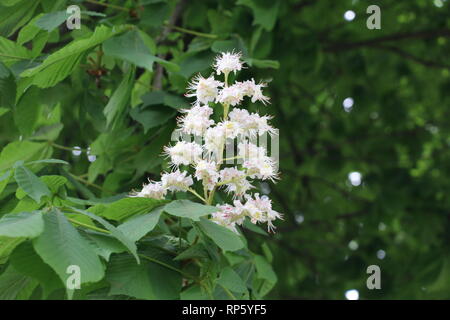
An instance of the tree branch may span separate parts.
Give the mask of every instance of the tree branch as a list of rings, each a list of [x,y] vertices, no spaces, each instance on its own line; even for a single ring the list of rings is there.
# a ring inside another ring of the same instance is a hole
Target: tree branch
[[[180,0],[175,7],[173,12],[168,22],[163,29],[160,35],[156,40],[157,44],[162,43],[168,36],[177,22],[181,15],[187,1],[188,0]],[[161,64],[157,64],[153,81],[153,86],[154,90],[162,90],[163,68]],[[158,57],[165,60],[167,58],[167,54],[159,54]]]
[[[334,52],[348,50],[367,46],[371,46],[385,42],[397,41],[411,39],[423,39],[440,37],[441,36],[446,37],[450,37],[450,29],[439,29],[437,30],[424,30],[415,32],[407,33],[400,33],[359,41],[350,43],[342,42],[338,42],[332,43],[326,47],[325,46],[325,51]]]
[[[404,58],[408,59],[412,61],[420,64],[426,67],[444,69],[449,69],[450,65],[446,65],[438,62],[427,60],[421,58],[413,55],[408,52],[394,46],[380,45],[371,45],[371,47],[378,49],[386,50],[396,54]]]

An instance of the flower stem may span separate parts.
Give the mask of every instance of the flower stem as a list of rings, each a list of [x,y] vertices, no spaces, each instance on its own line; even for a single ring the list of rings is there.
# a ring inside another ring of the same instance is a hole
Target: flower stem
[[[104,191],[111,193],[111,191],[107,190],[100,186],[94,183],[92,183],[84,179],[69,172],[69,175],[76,180],[83,183],[84,184],[95,188],[99,190]]]
[[[165,24],[169,27],[174,30],[188,34],[194,35],[196,36],[214,39],[218,38],[218,36],[214,34],[211,34],[199,32],[192,30],[187,29],[173,25]]]
[[[49,141],[49,144],[54,147],[58,149],[70,151],[74,151],[74,150],[87,152],[87,149],[80,148],[78,149],[77,147],[77,149],[70,147],[63,146],[55,143],[53,141]]]
[[[127,12],[130,11],[128,8],[123,7],[111,4],[105,3],[99,1],[93,0],[85,0],[85,2],[86,2],[98,5],[115,9]]]
[[[205,203],[207,203],[207,200],[201,196],[194,190],[190,188],[187,189],[187,190],[196,196],[200,199]]]

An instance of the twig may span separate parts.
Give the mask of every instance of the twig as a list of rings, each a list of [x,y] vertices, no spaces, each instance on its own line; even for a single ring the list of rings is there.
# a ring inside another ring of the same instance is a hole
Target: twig
[[[419,57],[417,57],[409,53],[394,46],[380,45],[376,44],[378,45],[371,45],[372,48],[386,50],[394,53],[402,57],[410,60],[420,64],[424,66],[434,68],[438,68],[449,69],[450,65],[441,64],[441,63],[423,59]]]
[[[327,51],[334,52],[353,49],[361,47],[370,46],[382,43],[410,39],[421,39],[441,37],[450,37],[450,29],[441,29],[439,30],[424,30],[415,32],[407,33],[401,33],[393,34],[385,36],[349,43],[342,42],[336,43],[332,43],[328,46],[324,48]]]
[[[122,11],[129,12],[130,10],[130,9],[123,7],[111,4],[105,3],[99,1],[93,0],[85,0],[85,2],[86,2],[102,6],[111,8]]]
[[[160,36],[155,40],[158,44],[162,42],[166,39],[178,20],[182,13],[185,5],[187,1],[185,0],[180,0],[177,4],[168,22],[162,31]],[[155,73],[153,83],[153,88],[156,90],[161,90],[162,88],[163,68],[161,64],[156,64]],[[167,54],[161,54],[157,56],[164,60],[167,58]]]

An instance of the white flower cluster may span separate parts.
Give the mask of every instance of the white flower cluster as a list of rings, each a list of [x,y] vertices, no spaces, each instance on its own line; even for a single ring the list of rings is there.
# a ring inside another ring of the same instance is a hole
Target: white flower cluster
[[[245,217],[249,217],[251,222],[255,224],[259,222],[263,223],[267,223],[269,231],[275,228],[272,222],[277,219],[281,219],[281,214],[273,210],[272,207],[271,200],[266,196],[260,197],[258,193],[256,193],[253,198],[249,195],[245,195],[245,201],[244,205],[240,200],[234,200],[233,205],[226,204],[224,205],[218,205],[219,211],[212,214],[212,220],[219,224],[229,228],[237,233],[236,225],[241,225],[243,222]]]
[[[194,135],[196,142],[178,141],[173,145],[164,147],[164,154],[170,159],[170,163],[174,171],[162,174],[160,182],[151,181],[132,196],[163,199],[169,191],[187,191],[192,193],[208,205],[212,204],[216,190],[223,189],[233,197],[233,204],[217,204],[218,211],[212,214],[211,220],[236,232],[236,225],[241,225],[247,216],[252,223],[267,223],[268,229],[274,230],[273,221],[282,217],[279,213],[273,210],[271,202],[267,196],[260,197],[257,192],[253,197],[247,193],[253,188],[252,179],[273,180],[278,178],[276,164],[268,155],[265,147],[258,146],[251,141],[264,134],[274,135],[279,132],[269,124],[270,116],[263,116],[235,107],[242,103],[245,97],[249,97],[252,103],[259,101],[265,105],[269,102],[269,98],[263,95],[262,90],[266,85],[262,83],[257,84],[253,79],[241,82],[228,83],[229,73],[236,73],[244,67],[239,53],[227,52],[219,55],[213,66],[218,76],[224,73],[224,82],[216,80],[213,75],[207,78],[197,75],[188,86],[187,97],[196,98],[192,108],[183,111],[184,115],[178,119],[179,131],[186,135]],[[235,159],[241,160],[238,165],[226,166],[224,156],[226,147],[237,140],[238,151]],[[213,109],[223,109],[223,116],[217,123],[212,119]],[[203,195],[195,190],[193,178],[202,183]],[[180,166],[185,166],[185,170],[193,169],[193,176],[189,175],[188,171],[181,171]]]

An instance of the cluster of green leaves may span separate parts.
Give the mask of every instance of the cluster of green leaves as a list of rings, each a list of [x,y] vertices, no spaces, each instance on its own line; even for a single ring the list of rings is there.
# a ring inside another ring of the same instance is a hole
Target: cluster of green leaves
[[[129,191],[168,168],[166,161],[160,157],[163,146],[169,142],[179,109],[188,107],[190,103],[182,97],[189,79],[197,72],[211,72],[210,65],[217,52],[234,49],[242,51],[247,64],[263,69],[278,68],[278,61],[264,59],[267,54],[257,54],[264,30],[274,28],[274,16],[261,17],[251,1],[241,1],[236,4],[205,2],[128,0],[124,1],[8,0],[0,3],[0,158],[0,299],[256,299],[264,297],[275,285],[277,277],[271,267],[272,255],[266,243],[258,242],[250,249],[243,234],[237,234],[208,220],[215,207],[195,203],[188,195],[177,194],[166,200],[128,197]],[[233,31],[230,23],[244,14],[251,16],[250,8],[254,11],[258,33],[245,39]],[[75,3],[81,7],[81,29],[68,30],[65,23],[68,16],[65,8]],[[79,266],[81,274],[81,289],[72,289],[66,285],[72,273],[72,266]],[[255,232],[261,237],[267,233],[247,222],[245,233]],[[182,27],[175,25],[181,18],[185,22]]]
[[[270,296],[278,298],[345,299],[345,290],[358,289],[360,299],[446,299],[450,297],[449,267],[450,201],[445,195],[450,186],[449,117],[450,60],[448,56],[450,28],[448,2],[420,0],[408,1],[381,0],[367,1],[350,1],[317,0],[313,1],[282,1],[276,25],[271,35],[272,46],[270,57],[280,60],[280,69],[270,87],[276,126],[280,128],[280,169],[283,177],[269,195],[285,214],[286,220],[277,230],[279,237],[269,243],[274,254],[274,267],[280,280]],[[379,5],[381,12],[381,30],[369,30],[366,25],[368,5]],[[379,265],[381,270],[381,290],[368,290],[366,268],[371,265]],[[354,171],[362,173],[362,185],[352,186],[347,175]],[[343,100],[351,96],[355,103],[348,113],[343,107]],[[356,14],[354,21],[346,21],[343,14],[352,9]],[[377,257],[378,250],[384,250],[384,259]]]
[[[189,105],[182,97],[189,78],[198,71],[208,76],[211,61],[217,52],[232,49],[243,51],[245,62],[254,67],[242,71],[242,78],[273,80],[268,88],[272,103],[267,109],[280,133],[281,180],[274,186],[263,188],[273,200],[276,211],[285,213],[285,220],[270,241],[258,228],[246,233],[246,248],[223,254],[206,246],[221,244],[220,240],[210,238],[199,220],[182,219],[163,210],[155,228],[137,242],[137,253],[158,259],[150,253],[155,243],[178,254],[191,247],[187,233],[192,229],[201,231],[200,241],[207,250],[193,260],[211,262],[216,256],[221,262],[196,274],[190,259],[158,260],[187,273],[207,278],[218,286],[229,278],[230,290],[237,298],[243,287],[235,282],[230,268],[244,280],[249,294],[267,293],[277,278],[270,268],[272,263],[279,280],[270,293],[271,298],[317,298],[342,299],[346,290],[358,288],[361,298],[449,298],[449,200],[445,195],[450,186],[447,176],[450,172],[448,107],[450,79],[448,2],[421,0],[407,1],[373,0],[381,9],[381,30],[369,30],[366,26],[368,2],[348,0],[169,0],[118,0],[106,1],[2,0],[0,6],[0,141],[3,149],[0,164],[0,215],[44,210],[43,215],[81,219],[89,226],[108,231],[101,223],[83,214],[68,213],[67,206],[95,214],[118,228],[132,217],[117,222],[94,211],[118,200],[131,189],[138,188],[147,177],[155,178],[167,164],[158,155],[170,139],[178,110]],[[36,253],[28,256],[43,259],[35,248],[37,240],[13,241],[3,235],[0,239],[3,286],[16,290],[4,295],[9,298],[28,298],[37,279],[25,274],[14,257],[14,248]],[[110,233],[93,230],[71,222],[83,236],[101,232],[104,247],[112,241],[126,251],[110,254],[110,262],[100,255],[103,264],[116,263],[115,271],[128,264],[134,273],[120,272],[123,278],[133,273],[147,276],[146,269],[163,267],[140,257],[141,266],[125,246]],[[82,30],[67,31],[64,26],[65,8],[70,4],[79,4],[82,10]],[[382,274],[382,290],[367,290],[365,269],[372,264],[380,265]],[[32,192],[15,182],[29,170],[47,186]],[[66,195],[55,193],[48,176],[64,177]],[[347,176],[350,171],[362,172],[362,186],[349,185]],[[182,282],[181,294],[203,295],[205,291]],[[71,165],[29,162],[51,158],[63,159]],[[356,101],[350,112],[345,112],[341,101],[350,96]],[[45,211],[52,198],[71,202],[53,204],[60,212]],[[170,236],[165,225],[171,233],[170,241],[147,241],[146,237]],[[355,21],[345,21],[342,16],[348,10],[356,11]],[[245,281],[244,268],[253,269],[255,278]],[[382,261],[376,257],[377,250],[385,250],[386,256]],[[81,146],[81,156],[72,155],[73,146]],[[352,240],[358,243],[358,250],[351,250],[347,244]],[[177,194],[175,200],[192,200]],[[98,286],[109,285],[107,276]],[[151,211],[135,213],[144,218]],[[97,161],[89,162],[87,151]],[[101,251],[105,257],[111,249]],[[35,204],[38,198],[46,204]]]

